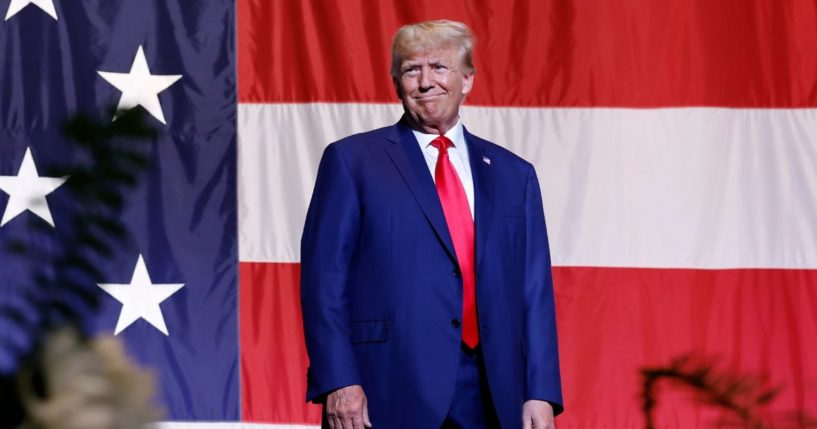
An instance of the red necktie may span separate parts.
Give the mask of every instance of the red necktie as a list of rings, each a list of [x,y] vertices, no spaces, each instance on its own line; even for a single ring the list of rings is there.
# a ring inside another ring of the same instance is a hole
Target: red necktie
[[[474,224],[464,188],[458,176],[449,159],[448,148],[454,145],[447,137],[439,136],[430,143],[439,150],[435,171],[435,182],[451,237],[453,242],[460,269],[463,286],[462,342],[472,349],[478,345],[479,341],[475,292],[474,245]]]

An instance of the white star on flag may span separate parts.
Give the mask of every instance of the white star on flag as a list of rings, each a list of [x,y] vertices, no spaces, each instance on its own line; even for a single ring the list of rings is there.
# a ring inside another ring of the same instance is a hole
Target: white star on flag
[[[128,110],[141,105],[154,117],[162,123],[166,124],[161,104],[159,100],[158,94],[180,79],[183,75],[151,75],[142,46],[140,44],[129,73],[121,73],[98,71],[99,75],[122,93],[118,106],[118,110]],[[117,116],[112,119],[116,120]]]
[[[42,10],[46,12],[56,20],[58,20],[57,12],[54,5],[53,0],[11,0],[5,19],[7,21],[23,9],[30,4],[34,4]]]
[[[53,227],[55,226],[46,198],[52,192],[64,183],[68,177],[56,178],[39,176],[30,148],[27,148],[17,176],[0,176],[0,189],[10,196],[0,224],[1,227],[18,215],[28,210],[43,219]]]
[[[184,283],[168,284],[152,284],[143,258],[140,253],[130,284],[97,284],[105,291],[123,304],[115,330],[114,334],[117,335],[140,318],[145,320],[167,336],[169,334],[160,305],[164,301],[183,287]]]

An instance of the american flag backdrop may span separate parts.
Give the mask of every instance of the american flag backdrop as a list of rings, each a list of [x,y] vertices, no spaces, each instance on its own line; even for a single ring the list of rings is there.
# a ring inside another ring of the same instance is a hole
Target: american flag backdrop
[[[28,237],[34,221],[60,232],[64,208],[74,204],[63,190],[70,178],[47,176],[48,166],[79,163],[59,129],[77,111],[108,121],[107,105],[141,109],[160,136],[150,141],[147,168],[125,200],[121,217],[130,234],[105,261],[96,284],[102,305],[93,323],[98,331],[118,333],[138,362],[156,369],[168,428],[296,428],[317,426],[320,409],[304,403],[307,360],[302,338],[298,292],[300,235],[322,148],[337,138],[397,122],[401,112],[388,74],[390,37],[403,24],[442,17],[466,22],[477,35],[475,88],[462,111],[463,124],[475,134],[503,145],[535,164],[540,180],[551,241],[566,412],[556,420],[558,428],[643,427],[640,368],[663,365],[688,352],[709,358],[729,370],[756,376],[780,392],[761,412],[774,418],[798,410],[817,416],[817,20],[814,0],[413,0],[139,0],[0,0],[0,241]],[[657,427],[714,427],[724,413],[696,402],[690,393],[668,389],[655,413]],[[0,254],[0,304],[15,306],[17,261]]]

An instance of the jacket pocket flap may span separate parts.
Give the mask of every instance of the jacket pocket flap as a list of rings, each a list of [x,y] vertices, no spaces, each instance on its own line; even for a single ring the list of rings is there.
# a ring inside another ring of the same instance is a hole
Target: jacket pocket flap
[[[351,327],[351,343],[385,342],[389,336],[389,322],[384,320],[375,320],[373,321],[364,321],[352,322]]]

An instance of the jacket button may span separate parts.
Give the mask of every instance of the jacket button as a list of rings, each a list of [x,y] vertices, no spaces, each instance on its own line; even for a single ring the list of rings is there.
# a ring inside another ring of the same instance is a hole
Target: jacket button
[[[460,323],[459,319],[455,319],[457,318],[453,319],[452,318],[451,325],[454,328],[458,328],[460,327]]]
[[[452,272],[453,276],[456,278],[461,278],[461,276],[462,274],[460,269],[458,268],[454,268]]]

